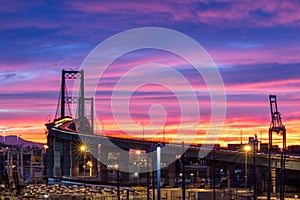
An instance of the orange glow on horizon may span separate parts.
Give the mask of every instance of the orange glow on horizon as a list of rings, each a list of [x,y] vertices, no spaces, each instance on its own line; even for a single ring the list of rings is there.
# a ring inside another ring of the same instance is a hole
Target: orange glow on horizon
[[[207,132],[209,125],[209,123],[199,125],[198,127],[197,134],[192,138],[188,139],[188,132],[180,136],[177,135],[178,125],[175,124],[166,126],[163,135],[163,129],[155,135],[147,135],[148,126],[145,126],[145,140],[151,140],[167,142],[173,142],[177,143],[188,140],[191,141],[193,139],[193,144],[202,144],[206,139],[206,143],[217,143],[224,147],[226,147],[228,143],[238,143],[242,142],[244,144],[248,143],[248,138],[252,137],[256,134],[259,141],[266,144],[268,141],[268,133],[269,125],[263,122],[261,123],[257,122],[248,124],[248,121],[244,122],[236,119],[232,122],[231,120],[227,120],[221,133],[215,138],[212,136],[207,137]],[[25,122],[21,123],[13,123],[13,125],[8,124],[4,126],[10,129],[5,132],[5,136],[14,135],[29,141],[37,142],[45,144],[47,142],[46,129],[43,122],[31,123],[33,122]],[[105,125],[105,135],[107,136],[125,138],[142,139],[142,133],[140,128],[132,131],[133,135],[128,135],[118,129],[114,123],[110,124],[106,122]],[[294,145],[299,145],[300,140],[297,126],[300,124],[300,120],[286,120],[285,123],[287,130],[287,146]],[[275,134],[273,134],[273,141],[274,145],[282,146],[282,137]],[[102,134],[102,129],[96,127],[97,134]],[[0,133],[3,137],[3,130]]]

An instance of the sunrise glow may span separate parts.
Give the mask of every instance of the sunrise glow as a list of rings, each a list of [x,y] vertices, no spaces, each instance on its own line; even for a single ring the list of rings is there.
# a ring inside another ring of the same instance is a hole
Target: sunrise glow
[[[132,137],[160,138],[171,142],[178,134],[182,135],[175,142],[180,142],[181,138],[189,137],[189,133],[195,129],[194,143],[215,141],[225,147],[227,143],[248,143],[248,137],[256,136],[265,144],[268,140],[268,131],[271,120],[268,96],[272,94],[277,96],[279,109],[284,124],[287,130],[287,145],[299,144],[300,140],[300,56],[300,32],[299,28],[300,18],[300,7],[297,1],[273,1],[268,4],[257,2],[249,7],[239,2],[181,1],[143,2],[120,1],[119,3],[108,1],[95,3],[95,2],[74,0],[51,3],[39,1],[29,3],[25,2],[7,2],[1,6],[0,40],[0,122],[1,134],[6,136],[17,135],[27,140],[46,143],[45,123],[60,115],[56,111],[59,97],[62,69],[79,69],[86,56],[100,43],[113,35],[129,29],[141,27],[162,27],[172,29],[187,35],[203,46],[217,66],[223,80],[226,93],[226,116],[223,129],[220,135],[206,138],[210,126],[212,101],[205,80],[195,73],[187,61],[170,53],[150,49],[134,52],[124,55],[112,63],[99,82],[95,98],[95,128],[98,134],[122,137],[127,134],[115,122],[111,107],[112,95],[118,80],[132,68],[147,63],[158,63],[177,70],[187,78],[196,92],[201,116],[197,125],[180,124],[180,103],[172,91],[168,88],[158,84],[146,84],[138,88],[131,96],[129,109],[131,116],[131,121],[124,117],[122,119]],[[165,109],[163,117],[160,109],[152,111],[153,116],[164,118],[162,125],[152,126],[149,111],[154,104],[159,104]],[[180,91],[186,89],[170,79],[170,86]],[[281,145],[281,137],[275,135],[273,139],[274,144]],[[181,133],[177,132],[180,126],[184,127]],[[125,91],[129,85],[124,85],[121,89]],[[106,54],[114,54],[113,50]],[[169,77],[163,77],[167,82]],[[134,74],[137,78],[141,74]],[[72,89],[72,82],[68,87]]]

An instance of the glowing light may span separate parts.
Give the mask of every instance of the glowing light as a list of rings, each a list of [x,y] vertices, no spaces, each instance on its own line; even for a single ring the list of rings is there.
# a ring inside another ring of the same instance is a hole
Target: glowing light
[[[55,125],[65,123],[63,122],[68,122],[74,120],[71,118],[65,118],[61,119],[57,121],[54,122]]]
[[[245,151],[248,152],[252,150],[250,149],[252,149],[250,145],[245,145],[244,148]]]
[[[80,151],[85,152],[87,151],[87,149],[85,145],[81,145],[80,147]]]

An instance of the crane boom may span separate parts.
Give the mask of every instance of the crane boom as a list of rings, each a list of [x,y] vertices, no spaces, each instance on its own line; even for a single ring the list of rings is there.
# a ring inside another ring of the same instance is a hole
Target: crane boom
[[[283,124],[282,125],[281,115],[279,111],[278,110],[277,104],[277,100],[275,95],[270,95],[269,97],[270,103],[271,115],[271,119],[272,119],[270,127],[272,130],[272,131],[277,133],[278,134],[282,135],[283,131],[285,128]]]
[[[280,196],[280,200],[284,200],[284,185],[285,167],[286,147],[286,129],[282,122],[280,113],[278,110],[277,104],[277,100],[275,95],[269,95],[270,106],[271,114],[271,122],[269,130],[269,167],[268,165],[269,170],[268,177],[268,200],[272,199],[271,198],[271,188],[272,184],[271,179],[272,174],[271,173],[271,162],[272,142],[272,133],[274,132],[283,137],[282,142],[283,140],[281,159],[281,173]],[[277,191],[272,191],[275,192]]]

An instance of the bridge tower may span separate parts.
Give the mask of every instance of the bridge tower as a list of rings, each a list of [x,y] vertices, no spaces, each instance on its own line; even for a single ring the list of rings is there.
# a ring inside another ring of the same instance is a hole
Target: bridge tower
[[[47,131],[47,142],[48,148],[46,152],[45,173],[46,177],[65,176],[78,176],[79,172],[79,167],[78,144],[82,142],[82,138],[75,134],[65,134],[64,136],[65,131],[76,132],[90,135],[94,133],[93,127],[94,115],[94,98],[85,98],[84,87],[84,70],[77,71],[73,70],[62,70],[61,77],[61,84],[59,101],[58,102],[57,109],[54,121],[46,123]],[[78,92],[75,96],[70,96],[67,90],[68,88],[67,81],[72,81],[80,80],[77,88]],[[65,119],[71,119],[71,125],[68,125],[67,129],[60,125],[56,128],[56,124],[60,124]],[[77,107],[75,113],[71,113],[70,104],[75,104]],[[98,165],[93,163],[93,167]],[[90,108],[86,105],[90,104]],[[67,135],[67,137],[62,137]]]
[[[66,104],[78,104],[77,118],[75,122],[77,127],[78,127],[78,132],[85,133],[90,132],[88,133],[93,133],[94,123],[94,114],[93,116],[94,110],[94,99],[92,98],[85,98],[84,93],[84,71],[82,70],[78,71],[72,70],[62,70],[61,85],[60,111],[60,117],[62,118],[66,117]],[[79,96],[77,97],[69,96],[67,92],[67,88],[66,83],[67,80],[77,80],[75,79],[80,79],[79,92]],[[85,103],[90,104],[90,116],[87,118],[85,115]]]
[[[270,200],[271,198],[271,187],[272,183],[271,176],[272,178],[271,166],[271,162],[272,142],[272,134],[275,133],[282,136],[283,137],[282,142],[283,140],[281,159],[281,174],[280,195],[280,200],[284,200],[284,179],[285,167],[286,147],[286,129],[282,122],[280,113],[278,110],[277,104],[277,100],[275,95],[269,95],[270,106],[271,116],[271,122],[269,130],[269,154],[268,175],[268,199]]]

